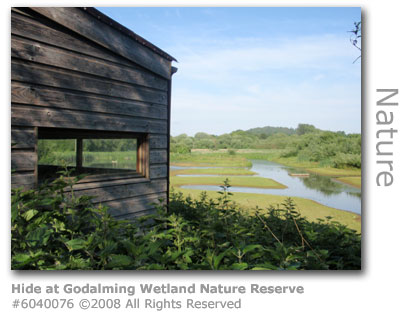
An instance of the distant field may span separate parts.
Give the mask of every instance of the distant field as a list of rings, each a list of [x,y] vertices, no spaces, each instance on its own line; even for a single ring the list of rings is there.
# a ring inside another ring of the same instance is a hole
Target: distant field
[[[362,174],[360,169],[350,168],[346,169],[330,168],[306,168],[306,170],[315,173],[326,176],[337,177],[358,177]]]
[[[170,161],[172,165],[183,166],[202,166],[204,167],[208,166],[223,167],[251,167],[251,162],[247,159],[241,156],[237,155],[231,155],[227,153],[199,153],[183,154],[179,154],[171,153]]]
[[[238,164],[242,164],[251,159],[272,161],[291,167],[302,168],[309,172],[331,177],[357,188],[361,188],[361,169],[353,168],[334,168],[327,166],[322,163],[306,161],[302,162],[295,157],[280,157],[282,151],[278,150],[250,149],[242,149],[236,150],[234,155],[229,154],[227,150],[195,149],[194,153],[183,155],[185,163],[177,165],[184,165],[199,166],[200,161],[206,161],[207,166],[243,166],[229,164],[230,162]],[[191,163],[187,163],[190,159],[194,159],[195,164]],[[215,165],[215,163],[220,163],[219,165]],[[190,173],[194,175],[198,173]],[[212,163],[212,158],[215,161]]]
[[[234,152],[239,154],[254,153],[261,153],[265,154],[268,153],[277,153],[278,150],[266,149],[235,149]],[[231,150],[225,149],[214,149],[216,150],[208,149],[193,149],[192,148],[191,153],[198,153],[202,154],[215,153],[227,154],[227,153],[231,152]]]
[[[343,177],[335,179],[338,180],[342,182],[358,188],[361,188],[361,177]]]
[[[225,167],[227,168],[217,168],[195,169],[188,169],[172,170],[171,173],[172,176],[177,175],[221,175],[228,176],[232,175],[233,176],[237,175],[240,176],[248,176],[255,175],[256,173],[247,169],[243,168],[229,168]]]
[[[244,187],[263,188],[282,189],[286,188],[286,186],[272,179],[263,178],[259,177],[235,177],[237,176],[229,177],[224,176],[216,177],[191,177],[171,176],[170,181],[172,186],[191,185],[214,185],[219,186],[223,185],[223,181],[227,178],[229,179],[229,183],[231,186]]]

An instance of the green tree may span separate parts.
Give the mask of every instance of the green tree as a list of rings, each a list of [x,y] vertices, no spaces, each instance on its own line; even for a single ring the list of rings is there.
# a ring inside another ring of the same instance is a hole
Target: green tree
[[[299,135],[303,135],[308,133],[312,133],[316,131],[317,130],[313,125],[307,124],[299,124],[296,130],[296,133]]]

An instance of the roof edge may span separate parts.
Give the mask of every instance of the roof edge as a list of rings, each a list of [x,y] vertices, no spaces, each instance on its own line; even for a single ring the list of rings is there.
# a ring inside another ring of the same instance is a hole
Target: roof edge
[[[136,41],[146,47],[150,49],[154,52],[168,60],[177,62],[177,60],[173,57],[164,51],[145,39],[135,33],[131,30],[114,20],[100,11],[93,7],[82,7],[81,9],[100,21],[112,27]]]

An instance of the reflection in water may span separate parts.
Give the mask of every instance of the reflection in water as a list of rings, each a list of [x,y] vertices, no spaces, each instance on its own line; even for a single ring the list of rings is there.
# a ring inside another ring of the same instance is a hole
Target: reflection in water
[[[348,195],[356,197],[360,199],[361,201],[361,192],[348,192],[347,191]]]
[[[307,177],[291,176],[290,173],[304,173],[298,169],[289,168],[273,162],[261,160],[252,160],[253,165],[251,170],[255,172],[261,177],[273,179],[289,187],[285,189],[267,189],[240,187],[232,187],[230,190],[234,192],[256,193],[300,197],[313,200],[324,205],[335,208],[353,212],[361,214],[361,193],[360,189],[352,187],[340,182],[334,180],[328,177],[311,174]],[[204,190],[219,190],[219,187],[213,186],[184,186],[184,188],[188,188]]]
[[[270,189],[272,194],[291,196],[298,196],[316,201],[327,206],[361,214],[361,190],[334,180],[329,177],[311,174],[307,177],[303,177],[291,176],[290,173],[306,173],[298,169],[290,168],[273,162],[258,160],[252,160],[253,165],[252,170],[263,177],[274,179],[286,185],[289,189],[279,190],[274,190]]]
[[[333,195],[343,193],[341,192],[346,191],[352,195],[360,197],[360,190],[356,188],[351,187],[341,182],[335,180],[329,177],[316,174],[310,172],[309,175],[304,177],[300,176],[290,176],[293,178],[299,179],[304,185],[307,188],[316,190],[326,195]],[[283,170],[287,171],[289,175],[292,174],[303,174],[307,173],[307,172],[297,168],[291,168],[274,163],[272,164],[281,169],[278,170]]]
[[[327,195],[338,194],[342,192],[343,190],[343,185],[334,181],[328,177],[324,176],[320,176],[315,174],[311,174],[310,176],[306,178],[302,178],[301,180],[306,187],[308,188],[317,190]]]

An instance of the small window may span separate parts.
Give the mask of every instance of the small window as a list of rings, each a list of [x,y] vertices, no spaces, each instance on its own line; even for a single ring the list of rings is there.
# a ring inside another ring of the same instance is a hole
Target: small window
[[[109,175],[131,174],[133,176],[138,175],[142,177],[147,177],[147,135],[145,134],[89,131],[85,130],[71,130],[48,128],[38,128],[38,143],[37,147],[38,153],[38,179],[40,183],[46,180],[52,180],[59,176],[58,171],[65,167],[73,170],[73,175],[86,174],[89,181],[88,176],[96,180],[101,177],[105,178]]]

